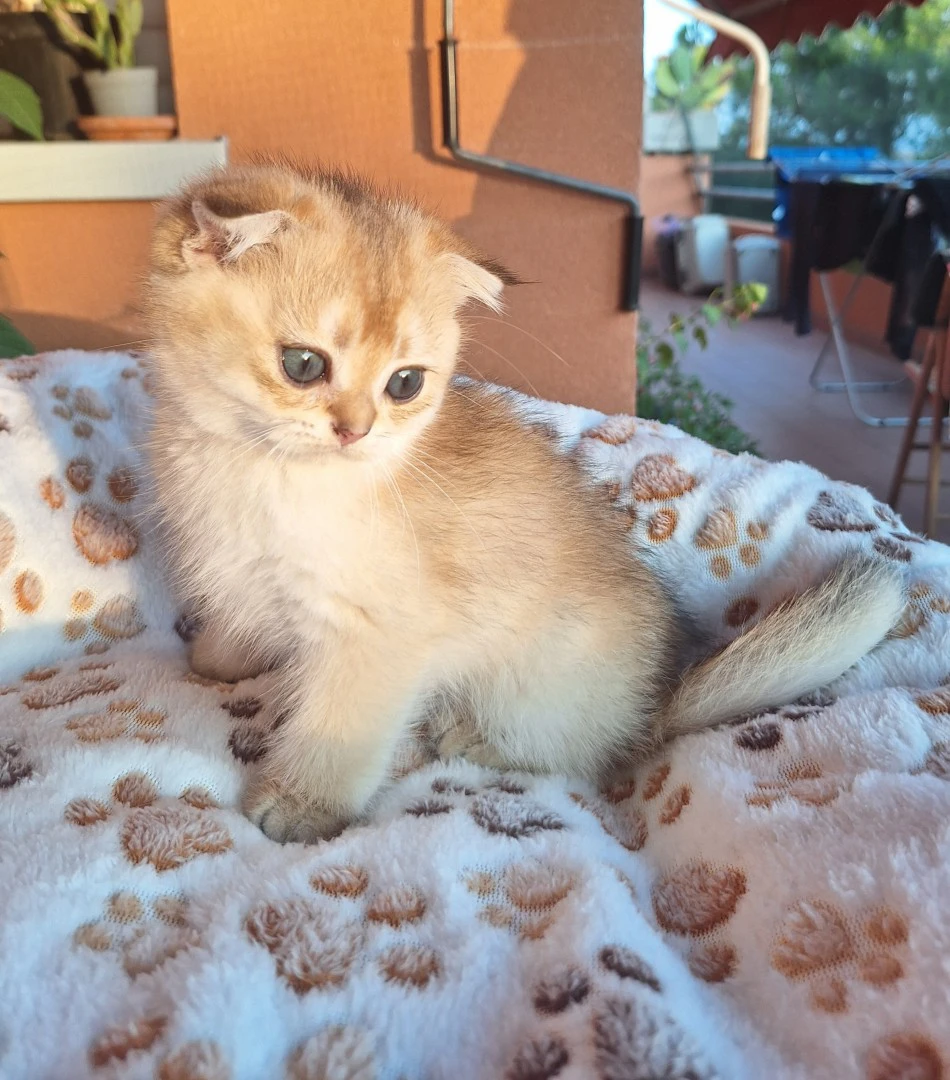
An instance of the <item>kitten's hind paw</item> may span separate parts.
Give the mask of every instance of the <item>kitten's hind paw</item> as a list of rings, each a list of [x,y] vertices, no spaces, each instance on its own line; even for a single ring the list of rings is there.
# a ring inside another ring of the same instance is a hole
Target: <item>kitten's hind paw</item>
[[[316,804],[301,798],[274,780],[263,778],[251,784],[244,797],[243,808],[247,817],[271,839],[279,843],[293,842],[311,844],[330,839],[340,834],[348,823],[339,816]]]
[[[460,757],[472,763],[486,768],[503,769],[512,767],[499,750],[486,742],[476,733],[467,731],[462,727],[455,727],[448,731],[438,742],[437,751],[440,758],[445,759]]]

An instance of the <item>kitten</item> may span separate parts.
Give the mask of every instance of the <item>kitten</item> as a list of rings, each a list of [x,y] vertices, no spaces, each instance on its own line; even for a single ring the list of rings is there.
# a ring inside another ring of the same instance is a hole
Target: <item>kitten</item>
[[[205,624],[193,647],[192,666],[202,674],[231,681],[280,665],[285,719],[245,797],[245,812],[274,840],[311,840],[332,835],[365,810],[387,775],[397,742],[425,719],[440,737],[442,754],[461,753],[482,764],[598,776],[667,737],[793,699],[841,674],[887,633],[904,605],[899,572],[863,559],[844,563],[826,584],[777,610],[719,654],[677,677],[678,625],[665,591],[630,550],[623,520],[543,431],[526,424],[505,392],[453,377],[461,338],[459,312],[471,300],[497,311],[508,275],[413,205],[377,194],[348,177],[261,166],[230,168],[204,179],[167,204],[156,230],[149,290],[157,402],[150,451],[157,498],[167,526],[170,560],[183,597],[198,604]]]

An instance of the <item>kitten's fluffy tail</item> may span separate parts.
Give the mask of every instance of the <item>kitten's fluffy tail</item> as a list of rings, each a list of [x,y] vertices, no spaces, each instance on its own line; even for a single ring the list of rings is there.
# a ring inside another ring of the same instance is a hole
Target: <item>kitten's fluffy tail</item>
[[[906,603],[901,571],[879,560],[859,556],[844,559],[824,583],[780,605],[718,654],[688,670],[660,717],[660,730],[665,737],[695,731],[725,720],[786,704],[838,677],[881,641],[897,622]]]

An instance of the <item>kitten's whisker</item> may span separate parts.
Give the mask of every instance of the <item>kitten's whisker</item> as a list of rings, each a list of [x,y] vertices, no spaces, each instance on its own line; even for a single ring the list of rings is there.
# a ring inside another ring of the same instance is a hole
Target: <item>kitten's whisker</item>
[[[498,350],[476,338],[472,338],[473,342],[482,348],[490,352],[496,356],[522,378],[529,389],[536,397],[540,397],[540,393],[536,387],[523,370]]]
[[[512,327],[534,341],[547,351],[566,367],[570,368],[572,365],[566,359],[543,340],[523,327],[507,318],[503,319],[489,316],[479,315],[467,315],[466,319],[475,319],[483,321],[489,321]]]
[[[412,534],[416,554],[417,576],[417,588],[421,588],[421,558],[416,531],[404,499],[394,476],[388,466],[383,465],[383,475],[402,508],[403,512]]]

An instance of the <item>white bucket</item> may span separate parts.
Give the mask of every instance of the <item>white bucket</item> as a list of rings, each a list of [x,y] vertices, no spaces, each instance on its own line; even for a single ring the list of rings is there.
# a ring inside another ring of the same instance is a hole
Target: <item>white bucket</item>
[[[92,71],[84,74],[84,79],[90,94],[95,112],[98,116],[132,117],[151,116],[158,115],[158,72],[156,67],[138,67],[134,68],[119,68],[107,71]]]

